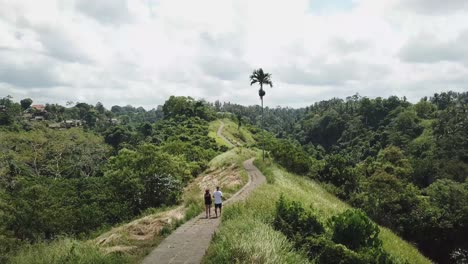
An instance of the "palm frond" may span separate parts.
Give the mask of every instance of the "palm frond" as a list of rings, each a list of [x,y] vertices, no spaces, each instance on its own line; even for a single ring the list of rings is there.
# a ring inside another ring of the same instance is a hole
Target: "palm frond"
[[[274,87],[273,86],[271,79],[271,74],[269,73],[265,73],[262,68],[258,68],[252,72],[251,77],[250,75],[251,85],[258,83],[262,86],[264,84],[270,85],[270,87]]]

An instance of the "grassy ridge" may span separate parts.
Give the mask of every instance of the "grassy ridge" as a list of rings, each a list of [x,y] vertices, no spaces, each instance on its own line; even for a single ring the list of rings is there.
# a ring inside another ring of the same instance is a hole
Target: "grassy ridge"
[[[238,125],[230,119],[224,118],[226,119],[222,119],[223,123],[224,123],[223,136],[227,138],[230,142],[236,146],[242,145],[245,146],[250,146],[256,143],[252,135],[246,128],[242,126],[238,129]],[[210,122],[209,126],[210,132],[209,136],[213,137],[219,145],[227,145],[224,140],[217,136],[216,131],[222,123],[218,120]]]
[[[231,258],[234,262],[267,263],[305,263],[309,262],[303,253],[291,251],[292,246],[281,233],[271,229],[276,203],[282,193],[289,199],[300,201],[307,207],[312,207],[320,212],[321,220],[324,221],[333,215],[342,212],[351,207],[323,189],[319,184],[305,178],[288,173],[277,166],[268,162],[264,163],[257,159],[256,164],[265,175],[269,183],[260,187],[243,203],[227,207],[223,216],[223,223],[212,244],[205,259],[205,263],[218,263]],[[419,253],[417,249],[397,236],[387,229],[381,228],[380,236],[385,250],[393,255],[402,263],[406,261],[417,264],[432,263]],[[250,229],[245,232],[238,232],[246,228]],[[247,232],[256,232],[254,236]],[[249,222],[248,227],[244,227],[247,221]]]
[[[216,120],[209,123],[209,131],[208,136],[214,139],[219,146],[224,146],[228,149],[232,147],[222,138],[217,135],[218,128],[220,127],[221,123],[221,121],[220,120]]]
[[[147,222],[146,218],[154,219],[171,211],[177,210],[177,207],[160,208],[149,210],[141,215],[144,216],[129,223],[118,226],[109,231],[108,237],[118,237],[109,245],[120,247],[127,251],[116,253],[107,253],[101,246],[96,246],[96,242],[99,238],[87,241],[79,240],[65,237],[49,242],[41,242],[24,248],[9,260],[13,264],[34,264],[91,263],[103,264],[112,263],[140,263],[143,257],[153,248],[159,244],[165,236],[184,222],[199,214],[203,208],[203,203],[202,199],[203,189],[207,187],[204,182],[221,184],[226,199],[239,190],[248,180],[247,174],[242,168],[242,161],[255,156],[256,152],[243,148],[234,148],[217,156],[211,160],[206,171],[191,182],[184,190],[182,204],[184,215],[182,219],[173,221],[151,240],[135,240],[129,239],[131,230],[126,230],[139,226],[139,222]],[[227,145],[224,140],[216,135],[220,121],[212,121],[210,125],[210,135],[215,137],[219,145]],[[248,131],[244,131],[249,138],[253,138]],[[238,183],[230,184],[233,179]],[[241,138],[233,138],[237,141],[241,141]]]

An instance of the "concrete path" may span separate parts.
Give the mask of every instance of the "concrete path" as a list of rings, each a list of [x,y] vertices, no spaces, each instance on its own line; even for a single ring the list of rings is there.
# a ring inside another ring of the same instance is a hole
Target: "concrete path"
[[[210,244],[213,235],[220,225],[220,218],[205,219],[205,211],[198,216],[182,225],[170,235],[155,249],[144,259],[143,264],[148,264],[153,263],[164,264],[168,263],[175,264],[183,264],[200,263],[204,255]],[[227,201],[222,204],[224,205],[243,200],[254,190],[260,185],[266,182],[265,176],[253,165],[253,159],[249,159],[243,164],[249,176],[249,180],[247,184]]]
[[[220,127],[218,128],[217,135],[223,139],[230,147],[234,147],[233,143],[231,142],[226,138],[222,135],[222,132],[225,124],[224,123],[222,120],[219,120],[221,123]]]

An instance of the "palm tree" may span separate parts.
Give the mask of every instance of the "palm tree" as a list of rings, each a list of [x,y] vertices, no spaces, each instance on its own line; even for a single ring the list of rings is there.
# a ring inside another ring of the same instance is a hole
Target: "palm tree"
[[[259,95],[261,100],[262,114],[262,118],[261,123],[262,129],[264,128],[263,107],[263,97],[264,97],[266,93],[263,89],[263,85],[270,85],[272,88],[273,84],[271,80],[271,74],[269,73],[265,73],[262,68],[258,69],[253,71],[252,75],[250,76],[251,84],[252,85],[256,83],[259,83],[260,87],[259,91]],[[264,141],[266,140],[263,140],[263,161],[265,156],[264,147]]]

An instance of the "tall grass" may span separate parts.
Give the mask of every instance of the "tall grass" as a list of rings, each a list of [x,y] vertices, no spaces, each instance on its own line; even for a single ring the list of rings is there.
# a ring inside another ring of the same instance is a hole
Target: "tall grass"
[[[241,167],[243,162],[248,159],[256,156],[256,152],[250,149],[246,148],[239,147],[230,150],[219,155],[214,158],[209,162],[208,166],[211,168],[221,168],[232,165],[232,164],[236,164]]]
[[[68,238],[64,238],[49,242],[51,243],[43,242],[38,243],[26,247],[21,250],[13,257],[8,261],[12,264],[64,264],[68,263],[79,264],[110,264],[129,263],[129,260],[125,256],[116,254],[106,254],[102,252],[94,245],[80,241]]]
[[[214,238],[213,242],[208,251],[204,259],[203,263],[309,263],[305,255],[294,250],[291,244],[283,234],[274,230],[271,225],[267,224],[260,218],[256,216],[255,211],[251,206],[243,203],[227,207],[224,212],[223,219],[223,224],[221,228]]]
[[[317,183],[309,179],[288,173],[269,161],[262,162],[260,158],[254,162],[267,178],[268,184],[261,186],[251,194],[244,204],[227,206],[222,219],[223,223],[212,244],[205,259],[205,263],[215,263],[230,257],[239,262],[256,263],[304,263],[308,261],[303,253],[292,251],[290,243],[278,232],[270,228],[274,217],[276,202],[282,193],[287,199],[299,201],[307,207],[311,207],[318,211],[321,221],[326,221],[332,216],[342,212],[351,207],[326,191]],[[380,238],[383,242],[384,249],[395,257],[400,263],[432,263],[423,256],[417,249],[394,234],[386,228],[381,228]],[[262,257],[268,255],[277,262],[270,262]]]

